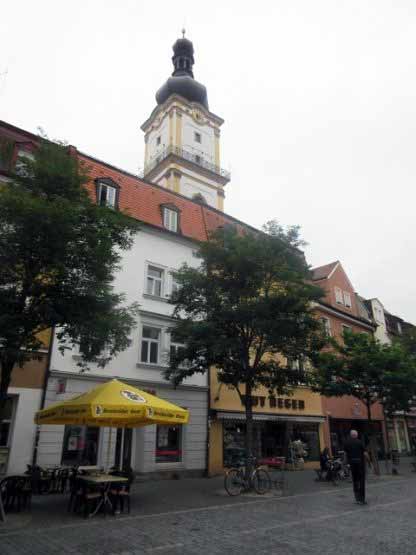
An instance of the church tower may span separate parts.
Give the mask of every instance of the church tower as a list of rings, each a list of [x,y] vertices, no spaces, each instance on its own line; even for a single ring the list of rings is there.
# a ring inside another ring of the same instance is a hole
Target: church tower
[[[230,181],[230,173],[220,168],[220,128],[224,120],[209,110],[206,86],[196,81],[193,74],[194,50],[192,42],[184,37],[184,30],[183,37],[177,40],[173,46],[173,55],[172,59],[174,70],[172,74],[156,94],[157,105],[150,116],[141,127],[145,135],[144,177],[148,180],[223,211],[224,205],[224,186]]]

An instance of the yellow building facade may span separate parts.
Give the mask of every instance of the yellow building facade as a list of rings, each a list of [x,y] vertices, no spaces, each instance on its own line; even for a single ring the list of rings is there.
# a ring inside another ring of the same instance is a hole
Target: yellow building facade
[[[294,451],[289,447],[299,439],[305,448],[305,467],[319,467],[319,454],[324,446],[324,427],[325,419],[322,409],[321,396],[308,388],[300,386],[294,389],[293,395],[282,396],[270,395],[267,389],[261,387],[253,393],[253,441],[254,455],[259,458],[283,456],[289,461]],[[245,408],[235,388],[219,383],[217,378],[216,371],[212,369],[210,376],[209,444],[208,465],[208,475],[221,474],[225,468],[231,466],[236,459],[244,453],[245,443]]]

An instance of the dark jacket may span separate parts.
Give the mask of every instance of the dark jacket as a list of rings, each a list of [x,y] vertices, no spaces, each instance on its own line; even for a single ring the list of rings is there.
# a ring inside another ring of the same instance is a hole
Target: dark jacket
[[[365,447],[363,442],[357,438],[349,438],[344,444],[344,450],[346,454],[347,458],[349,464],[360,464],[364,465],[365,457]]]

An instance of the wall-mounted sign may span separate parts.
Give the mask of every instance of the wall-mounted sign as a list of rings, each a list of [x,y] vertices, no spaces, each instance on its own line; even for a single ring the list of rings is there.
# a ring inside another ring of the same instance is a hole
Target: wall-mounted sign
[[[274,409],[276,408],[280,409],[299,410],[305,410],[305,401],[293,398],[286,398],[270,396],[271,397],[259,396],[252,396],[252,407],[262,407]],[[245,406],[245,396],[242,396],[242,405]]]

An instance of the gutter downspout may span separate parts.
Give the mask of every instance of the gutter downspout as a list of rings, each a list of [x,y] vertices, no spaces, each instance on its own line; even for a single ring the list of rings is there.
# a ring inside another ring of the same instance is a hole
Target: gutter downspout
[[[46,367],[43,385],[42,395],[39,410],[43,409],[45,405],[46,395],[47,388],[50,375],[52,354],[54,342],[55,334],[55,327],[53,326],[51,330],[51,340],[50,340]],[[32,466],[35,466],[37,462],[38,449],[40,434],[40,425],[37,425],[36,428],[35,440],[34,444],[32,460]]]
[[[211,394],[210,396],[211,390],[211,369],[209,366],[207,374],[208,381],[207,402],[207,430],[206,453],[206,476],[210,478],[210,467],[209,469],[210,463],[210,439],[211,417]]]

